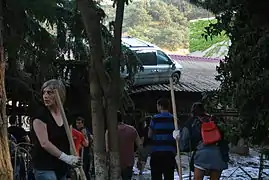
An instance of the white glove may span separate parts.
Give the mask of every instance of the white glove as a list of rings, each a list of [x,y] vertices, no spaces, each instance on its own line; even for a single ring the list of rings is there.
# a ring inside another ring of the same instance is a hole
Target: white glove
[[[177,140],[180,138],[180,130],[174,130],[173,133],[173,138]]]
[[[68,164],[72,166],[76,167],[81,165],[81,161],[80,157],[71,155],[68,155],[62,152],[62,153],[59,158],[59,159]]]
[[[176,155],[175,158],[177,164],[181,163],[180,162],[180,156],[178,155]]]

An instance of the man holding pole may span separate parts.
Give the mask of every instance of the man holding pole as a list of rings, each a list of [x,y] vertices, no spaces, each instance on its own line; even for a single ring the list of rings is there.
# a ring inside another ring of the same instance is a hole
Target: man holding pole
[[[175,129],[174,123],[173,116],[169,111],[170,107],[170,101],[166,99],[161,99],[157,101],[157,109],[159,114],[154,115],[152,121],[151,119],[148,135],[151,140],[152,145],[151,154],[150,167],[151,165],[151,174],[152,180],[162,180],[162,174],[165,180],[174,180],[174,170],[176,166],[175,158],[176,152],[176,142],[173,136],[173,132]]]

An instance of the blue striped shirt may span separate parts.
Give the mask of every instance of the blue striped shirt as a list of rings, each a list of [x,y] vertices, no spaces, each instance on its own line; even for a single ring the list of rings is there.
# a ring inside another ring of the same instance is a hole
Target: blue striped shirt
[[[172,152],[176,152],[176,142],[174,138],[173,137],[173,132],[175,128],[174,126],[173,115],[167,112],[162,112],[164,113],[160,113],[153,116],[153,118],[150,123],[150,128],[152,129],[152,133],[153,133],[151,138],[152,146],[152,152],[168,152],[166,151]]]

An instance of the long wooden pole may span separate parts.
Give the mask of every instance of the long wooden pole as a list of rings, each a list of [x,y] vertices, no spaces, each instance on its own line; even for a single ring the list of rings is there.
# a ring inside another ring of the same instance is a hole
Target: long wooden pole
[[[57,89],[55,89],[56,99],[56,101],[60,108],[60,110],[63,120],[64,127],[68,138],[69,144],[70,142],[71,153],[72,155],[76,155],[76,151],[75,146],[72,135],[68,122],[66,116],[62,103],[60,98],[59,93]],[[81,180],[87,180],[86,175],[85,177],[85,173],[81,165],[80,168],[79,166]]]
[[[171,97],[173,112],[174,122],[175,130],[178,130],[178,125],[177,112],[176,107],[175,96],[174,92],[173,81],[171,77],[170,78],[170,85]],[[178,168],[178,169],[180,180],[183,180],[182,175],[182,166],[180,152],[180,145],[178,140],[176,140],[177,156],[178,154],[179,159],[179,163],[177,164]]]

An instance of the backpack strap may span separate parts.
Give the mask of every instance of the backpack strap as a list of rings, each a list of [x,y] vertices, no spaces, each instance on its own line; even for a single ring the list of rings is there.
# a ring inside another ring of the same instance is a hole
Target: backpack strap
[[[208,123],[209,122],[213,121],[213,115],[207,115],[210,116],[209,118],[205,117],[208,119]],[[200,122],[204,123],[205,121],[199,116],[197,116]]]

